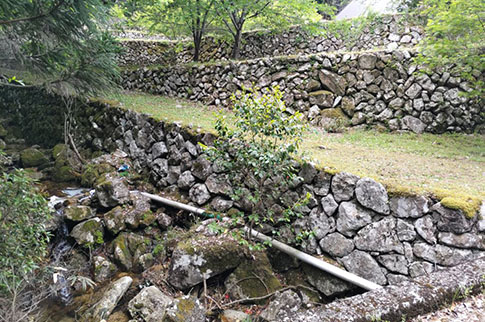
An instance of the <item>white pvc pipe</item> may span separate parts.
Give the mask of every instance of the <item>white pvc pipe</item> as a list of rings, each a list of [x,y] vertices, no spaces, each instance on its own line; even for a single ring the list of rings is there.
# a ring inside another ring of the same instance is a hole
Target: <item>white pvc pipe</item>
[[[271,242],[272,246],[277,249],[304,262],[331,274],[343,280],[370,291],[376,289],[381,288],[382,286],[360,277],[354,274],[307,254],[265,235],[248,227],[244,227],[245,232],[262,241],[267,241]]]
[[[141,194],[151,199],[165,204],[173,207],[188,211],[196,214],[201,215],[205,213],[205,210],[188,205],[165,198],[155,195],[143,192],[141,192]]]
[[[273,247],[308,264],[333,275],[343,280],[367,290],[374,290],[382,287],[382,286],[360,277],[354,274],[339,268],[324,261],[307,254],[269,237],[248,227],[244,227],[245,232],[262,241],[267,241],[271,242]],[[155,195],[143,192],[141,194],[151,199],[173,207],[191,212],[200,215],[208,214],[205,210]]]

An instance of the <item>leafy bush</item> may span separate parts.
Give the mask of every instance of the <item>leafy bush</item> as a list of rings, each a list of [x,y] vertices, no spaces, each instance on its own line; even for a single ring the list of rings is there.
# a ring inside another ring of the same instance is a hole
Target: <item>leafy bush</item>
[[[4,173],[0,177],[0,294],[6,294],[13,288],[15,288],[34,271],[45,257],[50,236],[46,230],[46,223],[50,218],[50,212],[47,206],[47,202],[34,186],[32,179],[28,178],[22,170],[18,170],[11,173]]]
[[[209,159],[216,163],[227,174],[227,178],[233,189],[232,199],[237,202],[251,214],[246,218],[248,226],[252,227],[260,225],[266,222],[290,222],[292,217],[299,216],[297,209],[301,204],[301,200],[296,202],[285,210],[275,216],[275,212],[267,208],[279,200],[283,192],[295,180],[295,158],[299,157],[298,149],[302,140],[302,136],[306,128],[302,121],[302,116],[300,112],[289,113],[282,98],[283,94],[276,86],[272,91],[260,94],[254,89],[248,93],[243,93],[241,98],[232,97],[235,116],[233,124],[229,124],[227,120],[223,115],[219,115],[216,125],[218,138],[212,147],[204,147]]]

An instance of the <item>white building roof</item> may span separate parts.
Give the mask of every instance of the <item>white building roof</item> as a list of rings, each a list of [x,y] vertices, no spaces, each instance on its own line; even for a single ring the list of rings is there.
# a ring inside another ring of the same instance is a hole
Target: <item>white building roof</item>
[[[390,0],[353,0],[336,16],[336,20],[340,20],[345,19],[354,18],[366,15],[371,12],[382,14],[391,14],[397,12],[396,7],[396,1]]]

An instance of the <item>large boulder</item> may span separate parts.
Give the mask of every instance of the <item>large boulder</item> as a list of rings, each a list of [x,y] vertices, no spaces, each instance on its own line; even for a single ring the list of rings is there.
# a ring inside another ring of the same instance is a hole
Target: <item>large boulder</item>
[[[210,200],[211,196],[205,184],[196,184],[190,189],[189,194],[189,196],[191,200],[199,205],[203,205],[204,204],[208,201]]]
[[[390,213],[390,210],[388,202],[388,195],[386,190],[383,185],[369,178],[361,178],[356,184],[355,191],[356,197],[360,204],[367,208],[370,208],[378,213],[386,215]]]
[[[267,321],[278,321],[279,317],[288,315],[289,312],[293,312],[299,309],[302,305],[302,301],[298,295],[298,294],[291,290],[287,290],[283,292],[277,292],[272,300],[265,310],[261,313],[261,317]]]
[[[174,299],[164,294],[155,286],[151,286],[143,289],[129,302],[128,306],[128,310],[132,318],[138,321],[156,321],[155,318],[164,315],[166,310],[169,305],[171,305]]]
[[[319,240],[326,236],[329,233],[335,231],[335,219],[327,216],[324,212],[319,211],[318,208],[314,208],[311,212],[308,218],[308,228],[313,232],[316,239]]]
[[[85,187],[94,187],[99,178],[104,174],[114,171],[114,167],[107,163],[90,163],[85,166],[81,175],[81,185]]]
[[[112,209],[104,215],[104,221],[106,226],[113,234],[117,234],[121,231],[127,228],[134,230],[139,228],[143,228],[152,225],[157,220],[157,216],[150,210],[150,199],[138,192],[132,192],[130,195],[130,205],[118,206]]]
[[[375,54],[369,53],[364,53],[366,54],[361,54],[358,58],[358,63],[360,68],[366,70],[370,70],[375,68],[377,60],[377,56]]]
[[[209,176],[212,172],[212,165],[210,161],[209,161],[205,158],[201,156],[194,161],[192,165],[191,172],[193,176],[201,180],[205,181]]]
[[[97,197],[101,205],[106,208],[111,208],[123,204],[127,203],[129,200],[129,190],[125,178],[119,176],[115,173],[107,173],[100,177],[95,185],[95,189]]]
[[[119,301],[129,288],[133,281],[131,277],[125,276],[114,282],[105,290],[103,295],[101,299],[86,312],[81,318],[81,322],[99,322],[104,320],[108,320],[108,318],[114,309],[117,305]]]
[[[279,281],[273,273],[268,258],[264,252],[253,253],[254,259],[252,260],[245,260],[229,275],[224,283],[229,295],[236,299],[240,299],[260,297],[276,291],[282,287]]]
[[[126,228],[125,219],[125,210],[122,206],[117,206],[105,214],[103,219],[106,227],[110,232],[116,235],[117,234]]]
[[[23,150],[20,154],[20,159],[24,168],[37,167],[43,166],[44,165],[49,162],[49,160],[44,153],[35,148],[30,148]]]
[[[233,190],[229,182],[227,175],[220,174],[216,174],[214,173],[208,177],[205,183],[205,185],[210,193],[215,194],[223,195],[227,196],[231,196],[233,192]]]
[[[321,204],[324,212],[329,216],[333,216],[335,212],[338,208],[338,205],[334,198],[331,194],[328,194],[328,195],[322,198],[321,200]]]
[[[309,101],[311,105],[315,105],[321,108],[330,108],[333,106],[334,98],[334,94],[331,92],[324,90],[320,90],[318,91],[309,93]]]
[[[425,260],[433,264],[437,264],[445,266],[454,266],[464,262],[470,259],[472,255],[472,251],[470,250],[458,249],[441,245],[431,246],[425,243],[417,243],[413,245],[413,254],[417,257]]]
[[[207,236],[199,234],[178,243],[173,253],[168,275],[168,279],[173,286],[178,289],[184,290],[194,286],[212,277],[237,267],[245,258],[245,248],[232,238],[228,236]]]
[[[460,248],[473,248],[483,250],[485,250],[485,236],[471,233],[465,233],[459,235],[447,232],[437,234],[440,242],[445,245]]]
[[[354,249],[354,244],[352,240],[345,237],[339,233],[332,233],[323,238],[319,243],[321,249],[326,253],[334,257],[342,257],[347,255],[351,253]]]
[[[432,217],[428,215],[423,217],[416,220],[414,224],[416,231],[419,235],[421,237],[427,242],[434,245],[437,242],[436,235],[437,230],[435,225],[433,222]]]
[[[425,130],[426,128],[426,124],[424,123],[418,118],[408,115],[401,120],[401,124],[403,129],[412,131],[413,132],[418,134],[422,134]]]
[[[71,233],[71,237],[73,237],[79,245],[86,247],[92,247],[98,245],[104,244],[104,228],[100,219],[98,218],[93,218],[86,221],[82,222],[78,224],[72,229]]]

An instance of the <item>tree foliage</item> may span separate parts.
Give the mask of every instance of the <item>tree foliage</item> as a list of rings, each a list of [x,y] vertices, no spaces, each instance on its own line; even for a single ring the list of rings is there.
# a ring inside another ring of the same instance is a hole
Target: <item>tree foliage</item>
[[[46,224],[51,217],[45,198],[36,190],[32,180],[21,169],[12,173],[4,173],[0,178],[0,293],[4,294],[7,290],[7,286],[11,285],[11,281],[19,282],[36,269],[46,254],[49,235],[46,230]]]
[[[306,127],[302,121],[302,116],[298,111],[293,114],[288,113],[280,91],[277,87],[270,92],[260,94],[255,91],[244,93],[240,99],[233,96],[235,118],[233,123],[229,122],[223,115],[219,115],[216,126],[218,137],[213,146],[204,148],[208,158],[220,166],[234,190],[232,198],[251,213],[246,219],[250,227],[258,226],[266,222],[274,223],[278,222],[288,223],[293,216],[298,216],[298,208],[305,198],[278,213],[273,209],[268,209],[267,205],[277,203],[282,194],[296,177],[295,170],[295,160],[299,155],[298,150]]]
[[[421,43],[420,55],[418,61],[427,65],[431,69],[439,67],[458,72],[461,76],[474,84],[476,90],[471,94],[484,95],[483,73],[485,69],[485,2],[481,0],[453,0],[449,1],[431,0],[423,0],[420,9],[420,13],[426,15],[428,19],[425,32],[425,37]]]
[[[235,59],[239,58],[241,42],[241,36],[245,26],[248,22],[253,21],[263,28],[276,29],[284,29],[296,24],[309,27],[318,22],[322,19],[321,13],[333,12],[333,8],[324,4],[320,4],[314,0],[281,0],[277,1],[265,0],[236,0],[232,1],[224,0],[216,0],[215,9],[222,25],[233,38],[233,47],[231,57]]]
[[[46,87],[67,95],[76,94],[91,94],[95,92],[112,86],[118,74],[115,56],[117,49],[114,39],[104,30],[108,9],[102,0],[86,0],[82,1],[72,0],[1,0],[0,5],[0,74],[11,76],[21,76],[30,75],[33,82],[42,84]]]
[[[190,36],[194,43],[194,60],[199,59],[200,45],[203,37],[210,32],[228,34],[233,41],[232,58],[239,58],[242,32],[248,28],[266,28],[274,30],[281,30],[296,24],[300,24],[311,30],[322,18],[321,13],[333,13],[333,7],[319,3],[315,0],[280,0],[276,1],[264,0],[171,0],[144,0],[138,1],[139,7],[137,13],[132,14],[133,0],[128,0],[125,4],[121,4],[122,8],[136,25],[148,26],[152,29],[171,36]]]
[[[214,4],[215,0],[146,0],[142,10],[133,18],[143,24],[147,24],[150,28],[172,36],[190,36],[194,44],[194,62],[199,60],[202,39],[213,22],[215,17]]]

